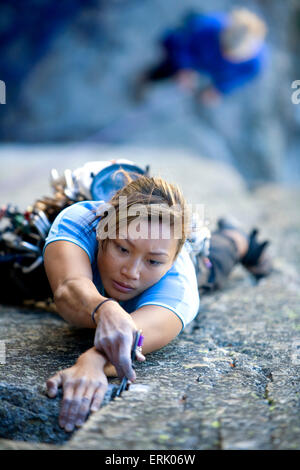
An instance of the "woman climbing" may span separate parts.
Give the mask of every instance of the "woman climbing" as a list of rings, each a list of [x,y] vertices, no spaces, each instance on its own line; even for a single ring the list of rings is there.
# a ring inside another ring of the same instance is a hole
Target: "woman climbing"
[[[270,273],[270,262],[264,251],[269,242],[257,243],[255,229],[248,237],[239,227],[225,218],[218,221],[218,230],[211,234],[209,257],[199,253],[192,257],[189,248],[190,216],[186,202],[179,188],[159,177],[140,175],[134,179],[128,178],[127,184],[116,192],[108,203],[96,201],[81,201],[63,210],[54,221],[46,241],[44,251],[44,263],[58,313],[68,322],[79,327],[95,329],[94,346],[80,356],[72,367],[58,372],[47,381],[48,397],[56,397],[59,386],[63,387],[63,397],[59,420],[60,426],[69,431],[83,424],[89,412],[99,409],[107,387],[107,376],[117,375],[134,381],[136,377],[131,361],[131,350],[137,331],[142,330],[144,338],[143,351],[137,350],[135,355],[139,361],[145,360],[145,355],[163,347],[179,334],[183,328],[196,317],[199,307],[199,293],[221,288],[232,269],[240,261],[257,279]]]

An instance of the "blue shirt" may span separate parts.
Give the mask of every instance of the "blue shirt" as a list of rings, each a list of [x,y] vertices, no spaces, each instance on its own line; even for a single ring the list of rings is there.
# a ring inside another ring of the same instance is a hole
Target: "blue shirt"
[[[190,68],[208,75],[211,79],[214,85],[220,92],[225,94],[253,79],[260,71],[265,64],[267,55],[266,47],[264,44],[253,58],[240,62],[233,62],[225,58],[222,54],[220,39],[220,33],[228,23],[228,17],[224,14],[204,15],[198,14],[192,16],[182,28],[166,31],[162,41],[175,68],[180,69]]]
[[[194,319],[198,312],[200,302],[196,276],[194,266],[187,249],[184,245],[175,262],[168,272],[155,284],[137,296],[127,301],[120,302],[123,308],[130,313],[143,306],[148,305],[156,305],[164,307],[170,310],[180,318],[183,328]],[[45,243],[44,251],[49,243],[60,240],[68,241],[77,245],[85,251],[89,257],[91,264],[93,275],[93,281],[99,292],[104,296],[104,290],[97,264],[97,259],[98,243],[96,237],[96,226],[99,220],[96,220],[96,210],[103,201],[84,201],[76,203],[62,211],[56,218],[51,228]]]

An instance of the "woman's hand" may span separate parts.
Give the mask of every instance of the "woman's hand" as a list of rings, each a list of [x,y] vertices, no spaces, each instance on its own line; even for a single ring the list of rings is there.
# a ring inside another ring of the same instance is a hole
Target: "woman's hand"
[[[97,350],[104,353],[107,358],[115,367],[119,378],[126,376],[132,382],[136,379],[136,375],[132,367],[131,355],[131,351],[137,330],[136,326],[130,315],[116,302],[111,301],[104,304],[95,315],[95,320],[97,324],[94,343]],[[145,360],[143,355],[138,355],[138,360]]]
[[[79,427],[84,423],[89,411],[96,411],[99,409],[108,386],[107,378],[104,372],[104,367],[107,361],[99,352],[92,348],[80,356],[75,365],[71,367],[58,372],[47,381],[47,393],[50,398],[54,398],[57,394],[58,389],[61,385],[63,389],[63,397],[58,424],[68,432],[72,432],[75,426]]]

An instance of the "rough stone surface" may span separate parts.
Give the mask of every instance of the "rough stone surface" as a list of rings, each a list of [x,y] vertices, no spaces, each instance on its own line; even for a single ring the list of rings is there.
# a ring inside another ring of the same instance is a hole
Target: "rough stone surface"
[[[88,421],[84,429],[75,435],[65,448],[82,448],[84,438],[85,448],[95,449],[299,449],[300,428],[299,423],[299,408],[300,364],[296,349],[300,346],[299,293],[293,293],[291,289],[282,287],[282,274],[278,273],[258,286],[251,286],[241,275],[234,278],[224,293],[212,296],[204,302],[202,311],[190,330],[162,350],[151,355],[145,364],[138,368],[138,382],[144,388],[130,391],[120,400],[109,405]]]
[[[15,416],[15,426],[8,424],[5,432],[1,431],[0,448],[7,449],[39,448],[78,449],[299,449],[300,435],[300,259],[299,242],[300,216],[299,211],[300,191],[284,189],[275,185],[264,186],[253,193],[248,193],[238,175],[228,167],[216,165],[188,154],[165,153],[163,159],[153,150],[153,156],[142,154],[140,161],[149,160],[154,171],[179,182],[189,200],[205,204],[206,214],[212,224],[216,217],[229,212],[235,215],[249,228],[254,224],[261,227],[262,238],[271,238],[275,269],[272,276],[255,285],[247,273],[239,266],[233,273],[223,291],[202,298],[201,310],[195,321],[173,342],[161,350],[147,356],[147,363],[137,365],[137,382],[121,398],[109,403],[89,418],[83,427],[67,440],[56,424],[59,400],[46,399],[43,389],[44,380],[60,368],[70,366],[78,354],[92,343],[91,332],[70,327],[53,314],[2,306],[0,315],[1,339],[5,340],[7,348],[7,363],[0,366],[1,416]],[[50,443],[44,444],[12,440],[29,438]],[[7,194],[8,199],[13,201],[13,186]],[[17,433],[21,427],[27,432],[22,435]],[[130,149],[132,159],[139,155]],[[108,153],[98,151],[101,159]]]
[[[18,440],[25,440],[50,443],[62,442],[70,438],[72,434],[64,432],[58,425],[59,406],[62,394],[60,390],[56,399],[49,399],[46,394],[45,381],[59,370],[71,366],[79,355],[93,344],[93,334],[91,330],[83,330],[68,326],[58,315],[37,311],[33,312],[27,309],[20,309],[16,310],[10,307],[0,306],[0,338],[5,344],[5,364],[0,364],[0,437]],[[106,395],[104,403],[109,400],[113,385],[111,385]]]

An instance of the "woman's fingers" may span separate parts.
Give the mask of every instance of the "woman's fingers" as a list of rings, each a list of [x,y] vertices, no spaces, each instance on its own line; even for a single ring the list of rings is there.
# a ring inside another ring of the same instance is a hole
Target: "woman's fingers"
[[[133,369],[132,364],[131,357],[132,339],[131,342],[126,338],[124,338],[120,343],[118,351],[117,361],[118,367],[119,368],[121,372],[119,376],[121,378],[125,376],[126,377],[132,382],[136,380],[136,375]]]
[[[136,326],[126,311],[115,302],[110,302],[103,307],[101,315],[101,321],[99,321],[96,330],[94,344],[97,350],[104,353],[107,358],[115,367],[120,378],[126,377],[130,380],[134,381],[136,377],[131,362],[131,350],[133,342],[133,338],[136,333]]]
[[[66,403],[66,407],[64,411],[62,408],[63,417],[62,415],[63,425],[66,431],[70,432],[74,429],[80,409],[82,405],[82,401],[88,401],[88,397],[87,393],[88,383],[87,379],[84,377],[80,377],[82,378],[76,380],[72,385],[72,389],[73,393],[72,397],[69,398],[67,393],[66,399],[69,400],[69,407]]]
[[[53,376],[47,380],[46,384],[47,390],[47,395],[51,398],[52,398],[56,397],[58,389],[62,384],[62,376],[60,371]]]
[[[146,358],[142,353],[142,352],[137,349],[136,350],[136,359],[140,362],[142,362],[146,360]]]
[[[69,432],[72,431],[71,427],[69,424],[69,411],[72,404],[75,383],[74,385],[72,382],[65,382],[63,385],[63,397],[61,405],[60,413],[59,418],[59,425],[67,431]]]
[[[49,396],[55,396],[60,385],[63,389],[63,395],[59,417],[59,425],[68,432],[73,431],[75,426],[81,426],[85,420],[91,408],[92,401],[94,401],[94,407],[97,408],[99,401],[101,403],[108,385],[107,378],[105,374],[104,369],[107,359],[96,351],[95,348],[91,348],[79,357],[75,365],[57,373],[47,381],[47,389]]]
[[[100,407],[105,395],[107,388],[107,384],[102,384],[101,386],[97,388],[94,394],[93,399],[91,405],[91,412],[93,412],[97,411]]]
[[[64,395],[60,414],[59,423],[67,432],[72,432],[76,426],[79,427],[83,425],[92,406],[92,411],[99,409],[107,389],[107,382],[100,383],[99,381],[95,382],[88,381],[85,379],[81,379],[71,385],[67,384],[64,388]]]
[[[78,410],[77,416],[75,421],[75,425],[79,427],[83,424],[90,410],[91,403],[95,392],[96,385],[94,383],[87,386],[83,396],[81,397],[81,401],[80,406]]]
[[[98,336],[97,332],[96,332],[94,345],[98,350],[103,352],[108,359],[115,367],[118,375],[121,380],[125,375],[130,381],[135,381],[136,377],[134,370],[133,372],[131,357],[131,351],[133,340],[133,336],[132,332],[128,333],[121,333],[115,334],[110,337],[106,337],[103,339],[99,339],[100,335]]]

